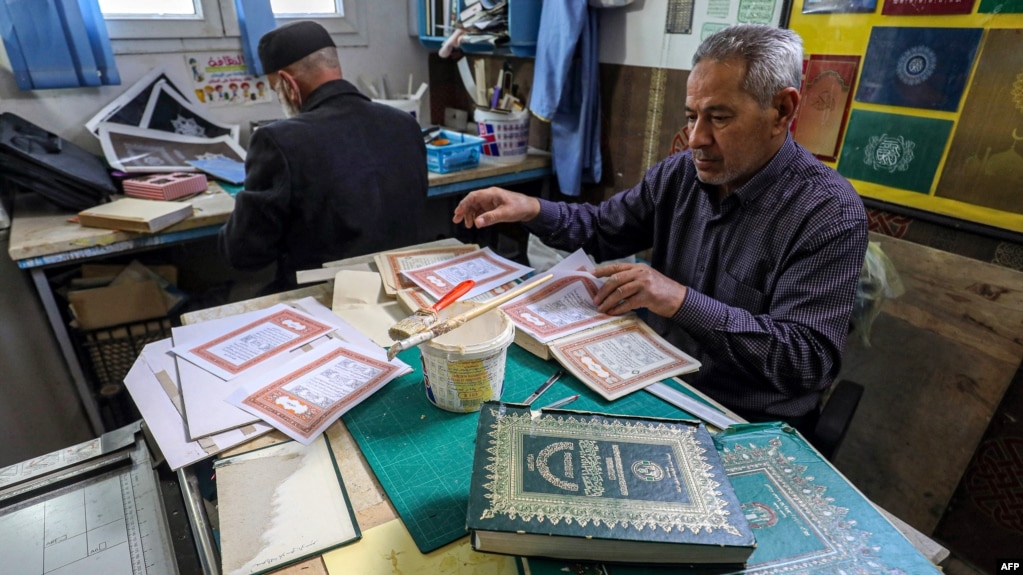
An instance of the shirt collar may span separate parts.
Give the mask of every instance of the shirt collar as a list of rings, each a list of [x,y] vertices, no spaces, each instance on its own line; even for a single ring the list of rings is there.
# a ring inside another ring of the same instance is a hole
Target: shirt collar
[[[754,201],[774,184],[785,170],[792,165],[796,158],[797,148],[790,132],[780,148],[773,157],[764,167],[733,193],[742,204]]]
[[[354,96],[366,100],[370,100],[366,96],[359,92],[357,88],[346,80],[339,79],[329,81],[321,85],[311,92],[301,108],[301,112],[306,112],[314,109],[318,107],[328,100],[336,96]]]

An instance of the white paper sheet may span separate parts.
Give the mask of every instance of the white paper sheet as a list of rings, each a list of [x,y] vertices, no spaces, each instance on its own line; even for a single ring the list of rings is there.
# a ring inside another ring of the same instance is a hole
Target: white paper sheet
[[[185,428],[180,394],[177,387],[177,375],[174,358],[170,351],[172,340],[168,338],[146,345],[124,379],[125,385],[172,472],[266,433],[272,429],[269,425],[258,423],[202,438],[198,441],[191,441],[188,437]]]
[[[582,382],[609,400],[614,400],[653,383],[675,376],[696,371],[701,365],[699,361],[671,345],[639,319],[632,319],[608,324],[555,340],[549,344],[551,352],[559,362]]]
[[[190,438],[200,437],[257,422],[259,418],[225,401],[226,397],[239,385],[235,380],[225,380],[189,361],[178,357],[177,362],[180,386],[184,402],[187,431]],[[386,362],[386,351],[310,296],[289,304],[279,304],[296,309],[332,327],[334,333],[364,354]],[[267,310],[260,310],[187,326],[171,328],[175,344],[186,348],[190,346],[209,339],[213,332],[229,332],[251,323],[258,318],[265,316]],[[285,362],[293,355],[305,353],[303,347],[263,364],[261,370]],[[311,342],[312,347],[322,344],[329,338],[322,337]]]
[[[116,169],[130,173],[148,173],[193,172],[198,171],[186,161],[221,156],[244,162],[246,152],[230,135],[208,138],[189,136],[113,123],[103,122],[98,125],[98,134],[104,155],[110,165]]]
[[[187,342],[178,342],[176,337],[173,352],[182,358],[225,380],[229,380],[253,370],[262,370],[284,362],[289,352],[327,334],[334,329],[333,325],[283,303],[245,316],[251,319],[245,324],[239,325],[234,319],[203,322],[202,338],[190,336]]]
[[[219,432],[258,422],[258,418],[224,401],[236,385],[213,374],[185,359],[175,356],[175,362],[177,367],[179,387],[183,402],[187,437],[193,440]],[[173,343],[180,345],[194,344],[203,341],[208,337],[205,327],[209,322],[172,328]],[[249,323],[260,312],[249,312],[215,322],[234,322],[229,324],[239,327]]]
[[[547,343],[555,339],[603,324],[615,321],[617,317],[599,312],[592,301],[601,284],[600,280],[585,272],[557,273],[550,282],[517,298],[501,307],[515,325],[542,343]]]
[[[387,295],[394,295],[397,290],[410,288],[414,285],[400,273],[405,270],[410,270],[441,262],[463,254],[478,250],[479,246],[475,244],[398,250],[374,255],[374,259],[382,279]]]
[[[332,311],[375,343],[377,348],[382,350],[384,346],[389,346],[394,343],[388,335],[388,329],[407,316],[398,302],[386,295],[381,275],[375,272],[343,270],[335,274]]]
[[[265,372],[254,373],[237,379],[238,386],[226,399],[233,405],[263,419],[290,437],[304,444],[311,442],[342,415],[398,376],[411,371],[411,367],[396,359],[388,363],[363,354],[356,348],[333,338],[293,361]]]
[[[287,442],[217,460],[214,467],[217,475],[222,571],[225,575],[250,575],[275,571],[294,562],[356,540],[361,536],[353,512],[327,441],[322,435],[320,440],[309,446]]]
[[[472,298],[510,281],[517,279],[532,271],[530,267],[524,266],[495,254],[488,247],[443,261],[414,269],[402,271],[404,275],[433,297],[438,299],[453,289],[456,285],[465,280],[471,279],[476,281],[476,286],[461,299]]]
[[[339,335],[342,340],[358,348],[361,352],[373,357],[386,361],[386,351],[351,323],[335,314],[331,309],[323,305],[312,296],[291,302],[292,306],[336,327],[334,334]]]
[[[591,260],[582,249],[577,249],[549,269],[548,272],[559,274],[569,272],[574,272],[591,271],[596,268]]]

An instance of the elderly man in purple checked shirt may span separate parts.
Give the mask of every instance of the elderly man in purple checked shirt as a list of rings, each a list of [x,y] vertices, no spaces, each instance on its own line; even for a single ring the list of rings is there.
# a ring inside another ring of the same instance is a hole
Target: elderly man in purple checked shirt
[[[789,130],[800,100],[802,41],[794,32],[764,25],[737,25],[708,37],[694,54],[685,103],[691,149],[671,156],[649,169],[639,184],[597,205],[550,202],[496,188],[473,191],[455,208],[453,222],[480,228],[500,222],[522,222],[547,245],[568,251],[581,247],[601,262],[652,248],[651,264],[617,264],[598,267],[594,275],[608,279],[593,299],[600,311],[615,315],[646,308],[648,324],[675,345],[703,362],[701,370],[685,379],[695,387],[750,421],[784,420],[808,434],[816,424],[821,396],[839,372],[867,241],[867,221],[862,201],[848,182],[792,140]]]

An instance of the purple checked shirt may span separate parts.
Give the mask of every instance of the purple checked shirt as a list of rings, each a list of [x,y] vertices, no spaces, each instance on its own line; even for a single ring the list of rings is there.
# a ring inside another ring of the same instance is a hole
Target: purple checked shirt
[[[845,179],[788,137],[776,156],[746,184],[718,203],[714,189],[699,182],[690,152],[675,154],[649,169],[638,186],[617,194],[599,205],[541,201],[541,213],[526,226],[547,245],[571,251],[580,247],[600,261],[623,257],[652,247],[651,267],[689,288],[682,306],[669,318],[647,313],[646,322],[675,346],[701,361],[702,368],[683,379],[714,399],[737,411],[782,417],[802,416],[817,406],[821,395],[839,372],[857,285],[867,245],[867,220],[861,199]]]

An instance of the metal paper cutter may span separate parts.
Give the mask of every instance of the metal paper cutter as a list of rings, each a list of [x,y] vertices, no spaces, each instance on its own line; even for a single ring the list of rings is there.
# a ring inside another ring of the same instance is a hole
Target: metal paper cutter
[[[105,434],[99,438],[0,469],[0,553],[4,567],[22,575],[107,575],[115,573],[130,573],[134,575],[177,575],[178,571],[158,481],[138,422]]]

